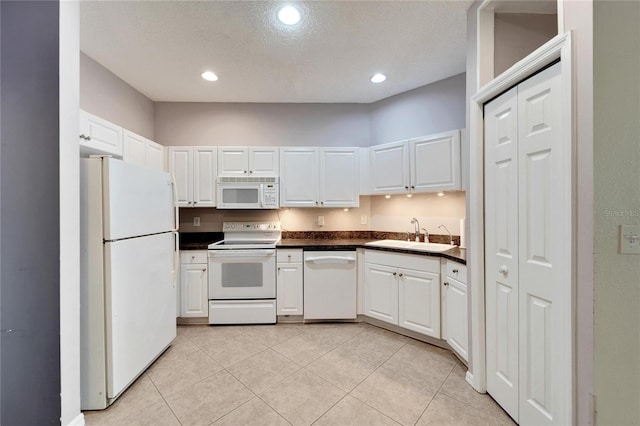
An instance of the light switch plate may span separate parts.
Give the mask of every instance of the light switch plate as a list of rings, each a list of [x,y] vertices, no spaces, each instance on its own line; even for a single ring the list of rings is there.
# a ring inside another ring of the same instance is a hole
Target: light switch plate
[[[640,255],[640,225],[620,225],[620,254],[633,254]]]
[[[324,220],[324,216],[320,215],[321,216],[318,216],[317,222],[318,226],[324,226],[325,222]]]
[[[365,215],[361,215],[361,225],[366,225],[367,223],[367,216]]]
[[[200,217],[194,217],[193,220],[193,226],[195,227],[199,227],[200,225]]]

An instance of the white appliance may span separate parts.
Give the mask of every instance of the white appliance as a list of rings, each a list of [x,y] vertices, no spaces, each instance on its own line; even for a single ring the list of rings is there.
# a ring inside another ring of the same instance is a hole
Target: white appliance
[[[175,312],[176,300],[175,278],[176,270],[176,230],[177,218],[174,200],[174,187],[171,175],[165,172],[106,157],[81,158],[81,409],[86,410],[105,409],[170,345],[176,334]]]
[[[275,209],[279,208],[279,181],[278,177],[219,177],[217,180],[217,209]]]
[[[304,256],[304,319],[355,319],[357,315],[356,308],[356,279],[357,275],[355,251],[305,251]]]
[[[223,222],[224,240],[208,245],[208,274],[209,324],[236,324],[267,323],[272,324],[276,322],[276,245],[281,237],[280,222]]]

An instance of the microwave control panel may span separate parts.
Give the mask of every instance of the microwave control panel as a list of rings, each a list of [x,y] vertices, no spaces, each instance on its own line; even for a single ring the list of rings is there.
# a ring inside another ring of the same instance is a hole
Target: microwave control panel
[[[271,184],[264,184],[263,189],[263,206],[266,208],[279,208],[279,190],[277,185]]]

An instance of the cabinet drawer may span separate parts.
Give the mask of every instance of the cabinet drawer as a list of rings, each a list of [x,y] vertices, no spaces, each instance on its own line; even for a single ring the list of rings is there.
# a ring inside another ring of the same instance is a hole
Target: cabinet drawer
[[[206,264],[208,260],[207,259],[207,250],[188,250],[180,252],[180,258],[181,264]]]
[[[302,263],[303,254],[301,249],[277,249],[277,263]]]
[[[440,274],[440,262],[439,258],[420,255],[393,253],[375,250],[365,250],[365,261],[369,263],[422,271],[436,273]]]
[[[467,269],[466,265],[450,261],[447,261],[446,270],[446,276],[456,279],[461,282],[465,284],[467,283]]]

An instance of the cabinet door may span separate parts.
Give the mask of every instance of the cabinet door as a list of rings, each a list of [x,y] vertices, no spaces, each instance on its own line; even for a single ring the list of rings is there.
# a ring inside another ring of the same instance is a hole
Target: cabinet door
[[[165,170],[165,150],[164,146],[149,140],[146,140],[145,152],[146,164],[149,167],[159,170]]]
[[[455,350],[461,358],[468,361],[468,324],[467,320],[468,316],[467,303],[467,286],[460,281],[447,277],[445,281],[446,301],[446,316],[445,320],[447,324],[447,341],[453,350]]]
[[[318,169],[318,148],[283,148],[280,148],[280,205],[283,207],[314,207],[319,206],[318,187],[319,178]]]
[[[279,263],[277,266],[277,315],[303,315],[303,275],[301,263]]]
[[[407,141],[401,141],[372,147],[370,151],[370,177],[371,193],[376,194],[404,193],[409,191],[409,154]]]
[[[223,146],[218,148],[219,157],[218,158],[218,171],[220,176],[249,176],[248,147],[235,147]]]
[[[448,132],[410,140],[411,173],[411,191],[433,191],[456,190],[461,189],[460,150],[460,130]]]
[[[184,207],[188,207],[192,205],[193,195],[193,149],[190,147],[181,147],[173,146],[169,148],[169,171],[174,176],[176,188],[178,205]]]
[[[279,175],[279,149],[276,147],[266,148],[268,147],[249,147],[248,152],[248,167],[250,176],[257,177],[261,177],[263,176],[270,177]]]
[[[80,140],[81,151],[91,154],[109,154],[121,159],[123,155],[123,129],[115,124],[101,118],[80,110],[79,118]]]
[[[365,263],[364,284],[364,312],[367,316],[396,325],[398,324],[398,290],[397,286],[398,280],[398,269],[387,266],[369,263]]]
[[[180,295],[181,303],[181,308],[180,317],[208,317],[207,272],[207,264],[183,264],[181,267]]]
[[[123,159],[124,161],[144,166],[146,165],[146,146],[147,140],[143,137],[127,130],[123,130],[123,136],[124,150]]]
[[[399,326],[436,338],[440,338],[440,274],[427,272],[404,269],[398,269],[399,285]]]
[[[320,204],[324,207],[357,207],[359,204],[359,185],[358,150],[354,148],[322,148],[320,151]]]
[[[215,186],[217,162],[217,147],[194,147],[193,190],[193,207],[215,207]]]

